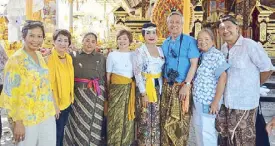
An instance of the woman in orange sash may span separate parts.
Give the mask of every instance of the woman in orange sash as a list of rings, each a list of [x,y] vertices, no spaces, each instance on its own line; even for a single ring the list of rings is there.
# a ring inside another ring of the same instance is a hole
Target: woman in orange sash
[[[133,39],[132,35],[129,31],[125,30],[120,30],[117,36],[118,51],[112,52],[108,55],[106,69],[107,67],[107,85],[109,93],[108,100],[107,128],[107,133],[108,145],[113,146],[125,146],[131,145],[134,141],[134,122],[135,96],[134,98],[135,93],[134,89],[135,85],[132,80],[133,74],[132,61],[131,63],[133,52],[130,51],[129,46]]]

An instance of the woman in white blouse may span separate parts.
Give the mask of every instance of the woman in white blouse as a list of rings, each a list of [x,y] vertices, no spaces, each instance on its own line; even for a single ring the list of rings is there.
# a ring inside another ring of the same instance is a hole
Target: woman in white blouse
[[[151,146],[160,146],[160,119],[159,106],[160,100],[159,98],[161,93],[162,81],[162,77],[161,73],[164,62],[164,56],[161,48],[157,47],[156,44],[157,42],[156,25],[151,23],[143,24],[142,32],[145,42],[141,47],[136,50],[133,59],[133,63],[134,73],[137,85],[139,90],[140,96],[137,103],[137,115],[139,116],[138,121],[138,141],[139,145],[144,146],[150,145]]]
[[[107,60],[107,79],[108,101],[107,126],[107,140],[108,145],[113,146],[127,146],[131,145],[134,141],[134,121],[135,115],[134,116],[135,105],[134,107],[135,101],[135,85],[132,79],[133,76],[132,59],[133,52],[130,51],[129,46],[133,39],[132,35],[129,31],[125,30],[120,30],[117,35],[117,40],[118,50],[113,52],[109,53]]]

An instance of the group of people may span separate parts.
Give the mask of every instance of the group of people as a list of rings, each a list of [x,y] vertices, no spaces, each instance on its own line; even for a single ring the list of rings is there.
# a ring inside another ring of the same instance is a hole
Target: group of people
[[[24,46],[8,59],[0,55],[0,63],[5,65],[4,76],[0,76],[0,83],[3,83],[3,91],[0,98],[0,106],[6,109],[13,122],[14,139],[18,146],[81,146],[95,145],[122,146],[138,145],[143,146],[186,146],[188,141],[190,124],[194,124],[197,146],[213,146],[217,145],[226,146],[250,146],[255,145],[255,133],[256,110],[259,104],[260,90],[260,85],[266,81],[271,74],[273,65],[263,48],[253,40],[242,37],[239,26],[236,19],[229,15],[223,17],[218,26],[219,35],[226,42],[220,50],[216,49],[213,32],[207,28],[202,29],[198,34],[197,40],[181,32],[184,24],[182,14],[178,12],[172,12],[167,18],[167,24],[170,35],[163,43],[161,47],[157,47],[157,26],[152,23],[145,23],[142,28],[142,33],[145,43],[132,52],[129,47],[133,40],[131,32],[124,30],[119,31],[116,38],[118,49],[109,53],[107,59],[101,54],[96,51],[97,37],[94,33],[86,33],[83,38],[81,51],[68,53],[68,49],[71,43],[71,33],[64,29],[56,30],[53,35],[54,46],[50,55],[45,58],[37,51],[42,45],[45,34],[43,24],[37,21],[27,21],[22,30]],[[195,122],[190,123],[192,115]],[[105,129],[107,136],[103,136]],[[107,123],[103,123],[106,117]]]

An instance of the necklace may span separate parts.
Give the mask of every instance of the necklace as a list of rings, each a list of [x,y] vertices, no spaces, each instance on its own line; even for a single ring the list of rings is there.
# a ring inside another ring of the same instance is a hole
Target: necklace
[[[66,55],[62,56],[59,56],[58,54],[58,58],[61,59],[65,59],[66,57]]]

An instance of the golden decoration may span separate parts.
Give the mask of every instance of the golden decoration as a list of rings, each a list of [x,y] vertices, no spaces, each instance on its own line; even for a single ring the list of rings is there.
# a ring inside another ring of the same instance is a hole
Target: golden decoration
[[[196,22],[195,25],[195,38],[199,37],[198,36],[198,33],[201,31],[202,25],[200,22]]]
[[[45,39],[43,43],[42,48],[50,49],[54,46],[53,45],[52,33],[46,33],[45,35]]]
[[[273,34],[269,34],[267,38],[267,40],[270,44],[274,44],[275,42],[275,35]]]
[[[23,43],[20,41],[15,42],[11,43],[8,42],[8,40],[3,40],[0,42],[4,47],[5,51],[9,58],[13,53],[14,55],[14,51],[15,52],[19,49],[23,47]]]
[[[164,38],[168,36],[169,34],[167,27],[167,18],[169,14],[170,14],[172,9],[174,9],[180,12],[184,15],[184,19],[190,19],[189,22],[189,31],[192,30],[194,17],[194,13],[193,6],[190,4],[188,8],[186,8],[184,7],[186,3],[190,2],[190,0],[158,0],[153,9],[152,16],[152,21],[158,26],[157,29],[158,36],[161,38]],[[183,14],[184,12],[188,14]],[[188,30],[183,32],[188,32]],[[184,26],[183,27],[184,29]]]
[[[262,42],[266,41],[266,36],[267,24],[265,22],[261,22],[263,23],[260,23],[260,41]]]

